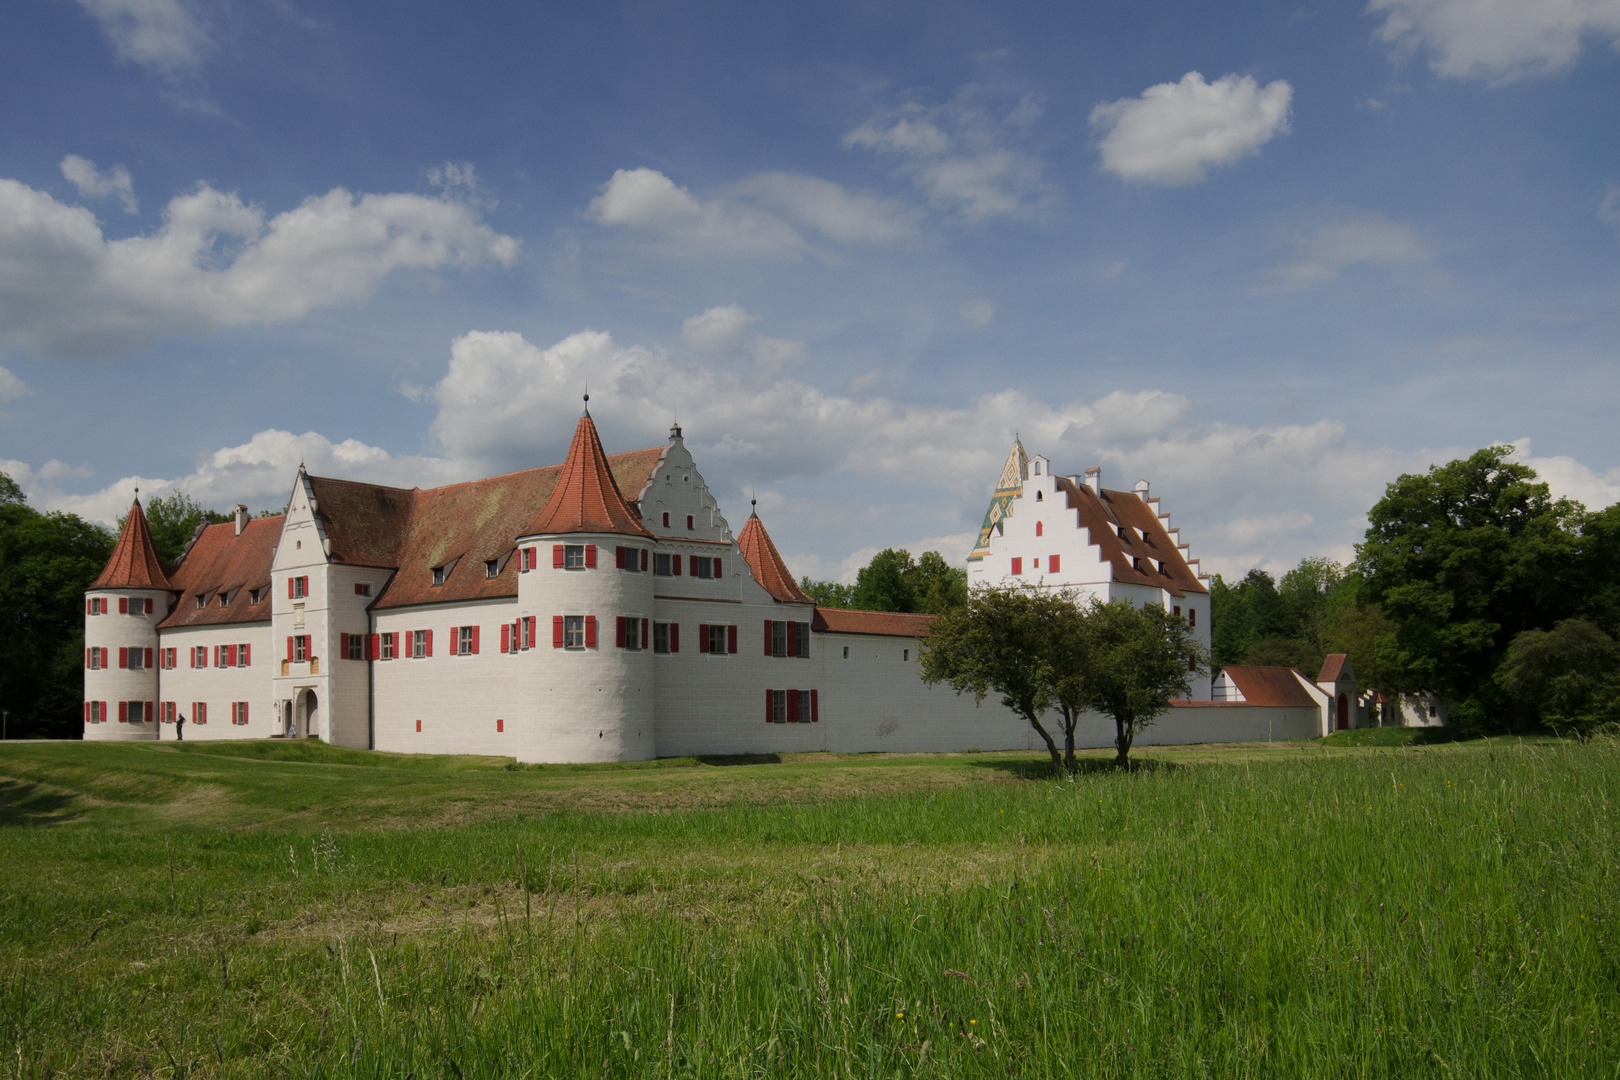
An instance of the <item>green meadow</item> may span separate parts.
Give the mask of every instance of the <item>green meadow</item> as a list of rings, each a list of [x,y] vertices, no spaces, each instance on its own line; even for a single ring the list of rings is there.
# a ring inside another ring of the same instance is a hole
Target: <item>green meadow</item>
[[[1112,771],[1101,752],[1073,780],[1050,780],[1043,755],[793,756],[534,768],[491,758],[421,758],[339,750],[312,743],[0,744],[0,1077],[1021,1077],[1025,1076],[1484,1077],[1620,1075],[1620,938],[1616,931],[1620,743],[1506,739],[1443,743],[1353,732],[1311,744],[1144,749],[1137,772]]]

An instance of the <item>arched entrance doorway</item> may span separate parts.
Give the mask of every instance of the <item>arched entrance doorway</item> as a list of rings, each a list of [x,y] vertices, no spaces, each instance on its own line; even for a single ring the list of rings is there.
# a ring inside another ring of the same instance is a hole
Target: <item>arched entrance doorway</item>
[[[1344,730],[1349,729],[1349,707],[1348,696],[1344,693],[1339,693],[1337,701],[1337,729]]]
[[[312,689],[300,689],[293,700],[287,703],[286,728],[286,738],[302,738],[319,735],[319,705],[317,693]]]

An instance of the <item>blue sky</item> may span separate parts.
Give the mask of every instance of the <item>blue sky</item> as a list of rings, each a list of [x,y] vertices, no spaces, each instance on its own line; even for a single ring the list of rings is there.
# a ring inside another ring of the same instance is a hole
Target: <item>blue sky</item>
[[[1101,464],[1108,487],[1147,477],[1207,570],[1284,569],[1308,553],[1346,558],[1387,481],[1494,441],[1514,441],[1557,490],[1598,506],[1620,498],[1616,357],[1620,311],[1620,0],[1374,0],[1373,4],[819,4],[805,11],[758,5],[397,6],[177,0],[16,0],[0,10],[0,459],[36,503],[110,520],[130,496],[183,489],[213,505],[279,506],[299,459],[319,473],[422,486],[560,460],[585,385],[609,450],[657,445],[676,416],[735,528],[755,491],[769,530],[798,572],[845,578],[882,545],[965,555],[1013,433],[1065,473]]]

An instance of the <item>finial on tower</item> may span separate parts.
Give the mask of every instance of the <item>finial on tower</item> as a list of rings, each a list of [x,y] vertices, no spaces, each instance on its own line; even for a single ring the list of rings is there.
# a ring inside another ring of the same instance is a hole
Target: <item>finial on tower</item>
[[[588,391],[583,394],[584,406],[583,417],[588,417],[590,416],[588,407],[589,397]]]

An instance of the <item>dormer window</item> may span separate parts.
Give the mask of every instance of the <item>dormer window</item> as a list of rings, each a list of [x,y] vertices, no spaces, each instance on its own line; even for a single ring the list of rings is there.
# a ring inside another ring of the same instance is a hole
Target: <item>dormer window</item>
[[[498,577],[500,567],[499,560],[485,560],[486,579],[494,579]]]
[[[223,608],[228,606],[230,595],[229,593],[222,591],[218,594],[219,602],[219,606]]]
[[[258,589],[250,590],[250,606],[257,606],[262,601],[262,590]]]
[[[440,566],[432,569],[432,583],[435,588],[444,585],[448,568],[444,566]]]
[[[209,594],[196,594],[196,605],[198,609],[202,609],[206,607]]]

